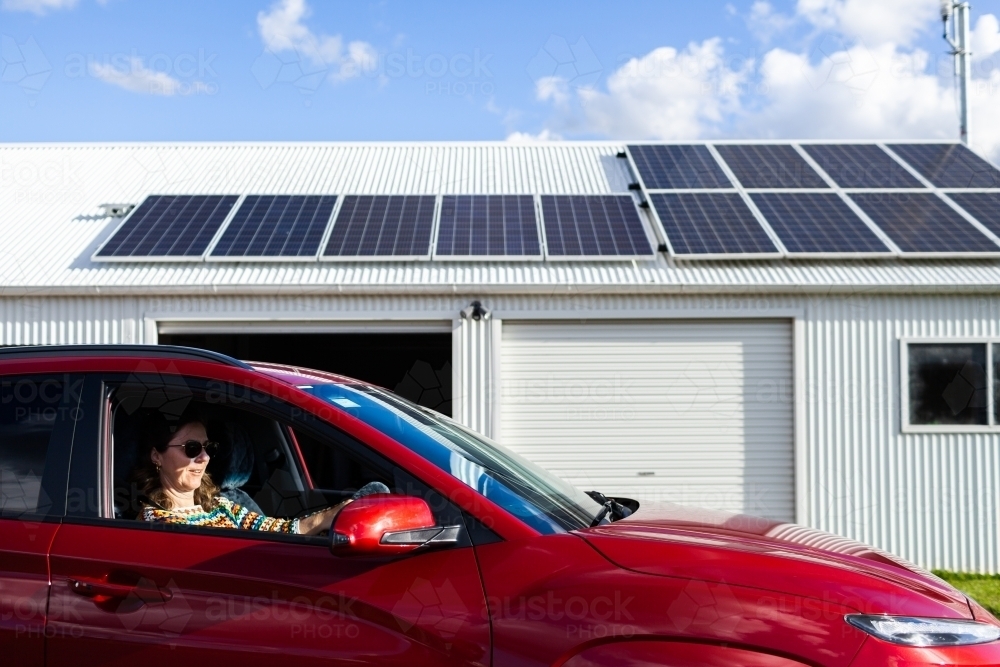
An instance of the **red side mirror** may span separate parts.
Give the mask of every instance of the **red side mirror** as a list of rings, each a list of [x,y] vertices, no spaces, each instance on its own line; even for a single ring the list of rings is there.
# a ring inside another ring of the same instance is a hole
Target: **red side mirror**
[[[375,494],[363,497],[347,505],[337,514],[330,532],[332,554],[343,556],[390,556],[404,554],[419,548],[457,543],[460,526],[436,526],[434,518],[427,503],[422,498],[385,494]]]

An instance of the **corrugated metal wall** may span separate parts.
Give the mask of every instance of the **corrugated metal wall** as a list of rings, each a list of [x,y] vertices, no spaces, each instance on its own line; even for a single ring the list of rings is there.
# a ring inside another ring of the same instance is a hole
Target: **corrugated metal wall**
[[[930,568],[997,572],[1000,568],[998,553],[1000,492],[1000,434],[923,434],[901,433],[899,339],[911,337],[986,337],[1000,334],[1000,301],[995,297],[890,297],[864,296],[810,300],[806,320],[806,421],[808,449],[809,524],[872,544]]]
[[[497,393],[497,366],[495,360],[500,332],[500,322],[487,312],[476,319],[471,316],[470,309],[466,309],[464,314],[456,323],[454,337],[455,350],[453,354],[455,375],[452,386],[457,389],[454,403],[454,419],[490,437],[498,435],[495,422]]]
[[[1000,572],[1000,453],[1000,434],[902,434],[899,426],[899,337],[1000,336],[1000,297],[961,295],[894,296],[860,293],[820,297],[741,294],[729,296],[514,296],[483,299],[495,318],[530,319],[624,317],[801,317],[804,327],[801,373],[805,373],[802,417],[807,459],[803,515],[808,525],[872,544],[927,567],[990,572]],[[256,297],[82,297],[78,298],[0,297],[0,344],[142,342],[148,339],[147,317],[178,316],[255,319],[429,319],[453,321],[476,295],[437,297],[356,297],[275,295]],[[485,430],[490,418],[481,397],[486,369],[496,368],[496,343],[483,331],[461,331],[456,336],[456,354],[472,354],[461,372],[467,409],[483,404],[477,424]]]

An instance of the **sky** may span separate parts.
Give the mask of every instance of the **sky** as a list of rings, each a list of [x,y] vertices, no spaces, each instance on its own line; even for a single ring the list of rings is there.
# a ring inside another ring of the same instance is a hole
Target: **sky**
[[[958,121],[952,62],[941,36],[940,0],[739,0],[684,3],[664,0],[459,2],[276,0],[170,0],[0,0],[0,142],[96,141],[370,141],[491,140],[527,142],[585,139],[957,139]],[[979,0],[973,3],[972,144],[996,162],[1000,156],[1000,0]]]

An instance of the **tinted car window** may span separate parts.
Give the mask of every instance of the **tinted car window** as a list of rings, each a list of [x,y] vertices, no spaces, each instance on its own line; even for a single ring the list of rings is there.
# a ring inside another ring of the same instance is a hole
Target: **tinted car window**
[[[44,483],[46,473],[62,474],[67,464],[64,454],[72,434],[71,425],[77,417],[77,401],[79,397],[69,377],[5,377],[0,380],[0,510],[5,516],[25,514],[47,514],[53,509],[54,502],[62,503],[64,498],[54,498]],[[63,471],[46,470],[54,467],[62,467]]]

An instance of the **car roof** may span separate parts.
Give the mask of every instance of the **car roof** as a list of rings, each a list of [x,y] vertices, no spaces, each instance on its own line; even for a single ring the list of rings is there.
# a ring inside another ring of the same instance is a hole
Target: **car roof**
[[[254,362],[242,361],[217,352],[192,347],[165,345],[119,345],[89,344],[85,345],[56,345],[14,346],[0,348],[0,361],[40,358],[77,357],[118,357],[161,358],[212,362],[262,373],[291,385],[298,386],[319,383],[346,383],[360,385],[369,384],[355,379],[325,371],[290,365],[265,362]]]
[[[367,383],[345,376],[329,372],[290,365],[249,361],[247,363],[252,369],[284,382],[297,386],[319,383],[343,383],[359,385],[367,385]]]
[[[0,348],[0,360],[63,357],[142,357],[167,358],[213,362],[249,370],[253,368],[247,363],[217,352],[197,348],[167,345],[92,344],[82,345],[49,345],[15,346]]]

